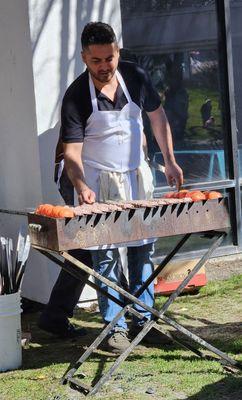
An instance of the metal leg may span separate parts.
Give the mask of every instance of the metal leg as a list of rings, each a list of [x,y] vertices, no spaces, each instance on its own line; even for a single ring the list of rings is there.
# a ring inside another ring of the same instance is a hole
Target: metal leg
[[[65,264],[58,256],[58,254],[53,254],[53,252],[51,251],[38,249],[40,253],[44,255],[49,259],[58,265],[67,272],[74,277],[78,279],[83,279],[82,273],[81,275],[80,273],[80,268],[73,264],[71,265],[65,265]],[[114,301],[121,306],[125,307],[125,304],[113,296],[97,286],[94,282],[87,280],[86,283],[88,285],[94,289],[98,291],[107,297]]]
[[[218,238],[217,238],[209,249],[203,256],[200,260],[181,283],[178,287],[171,295],[167,301],[163,306],[161,310],[162,314],[166,312],[169,307],[184,289],[197,272],[198,272],[205,263],[211,256],[211,255],[214,251],[221,243],[226,235],[224,232],[222,232],[217,234]]]
[[[148,332],[151,328],[154,322],[155,321],[148,321],[144,326],[142,330],[134,339],[131,343],[129,347],[118,357],[112,366],[107,373],[103,375],[93,388],[91,390],[88,395],[92,395],[96,393],[103,384],[104,383],[111,377],[114,372],[118,367],[128,356],[131,352],[139,343]]]
[[[156,329],[167,336],[172,340],[181,346],[191,351],[199,357],[202,358],[206,358],[206,355],[193,346],[189,344],[183,340],[174,336],[174,333],[170,333],[169,331],[164,330],[161,326],[156,323],[152,326]]]
[[[62,381],[63,384],[67,383],[68,380],[73,377],[74,374],[80,366],[89,356],[93,351],[97,349],[97,348],[103,340],[115,325],[121,316],[125,315],[128,310],[129,306],[125,306],[116,316],[104,329],[101,333],[94,341],[77,361],[72,368],[68,369],[63,376]]]
[[[130,345],[116,360],[112,366],[100,379],[96,384],[90,391],[87,395],[92,395],[96,393],[99,389],[112,375],[119,366],[129,355],[133,350],[141,341],[148,333],[151,329],[153,327],[157,327],[159,331],[161,331],[160,327],[156,324],[156,322],[152,320],[153,321],[147,321],[142,329],[139,333],[133,340]],[[184,344],[185,343],[182,344],[181,341],[174,339],[173,336],[166,332],[162,330],[162,333],[166,334],[172,339],[176,341],[180,344],[196,353],[198,356],[202,356],[202,353],[195,349],[191,346],[189,347]]]
[[[69,261],[86,272],[98,279],[121,294],[125,298],[129,301],[130,304],[136,303],[141,307],[148,311],[152,314],[159,319],[165,312],[178,296],[193,277],[201,268],[203,265],[211,255],[214,250],[219,246],[226,234],[224,232],[216,233],[218,237],[206,253],[192,270],[183,281],[176,290],[169,298],[165,304],[162,308],[160,312],[152,307],[147,306],[146,304],[141,301],[134,295],[132,295],[126,291],[91,269],[65,252],[62,253],[62,256]],[[140,295],[142,288],[144,290],[147,280],[136,294]]]
[[[134,295],[137,297],[139,297],[143,292],[150,284],[155,279],[168,263],[185,243],[189,238],[192,235],[190,234],[186,234],[177,244],[174,248],[164,259],[150,276],[143,284],[139,289]]]
[[[174,327],[177,331],[182,333],[190,339],[201,345],[215,354],[232,366],[241,369],[241,363],[235,361],[222,352],[165,315],[164,314],[193,277],[198,272],[214,251],[220,244],[226,235],[224,232],[211,232],[210,237],[218,236],[205,254],[179,286],[168,299],[162,307],[160,311],[146,305],[138,299],[141,294],[155,278],[164,267],[172,258],[183,245],[190,235],[185,235],[175,247],[172,251],[163,261],[152,275],[147,280],[137,292],[133,295],[111,282],[65,252],[61,253],[62,257],[72,263],[72,268],[65,269],[78,279],[78,270],[81,269],[98,279],[124,296],[128,300],[129,304],[123,308],[113,321],[108,324],[101,333],[72,367],[67,370],[62,379],[63,383],[69,382],[73,384],[89,395],[95,394],[100,388],[111,376],[118,367],[122,361],[126,359],[130,353],[137,345],[148,333],[152,327],[157,329],[184,347],[190,350],[200,357],[205,358],[208,357],[191,345],[162,329],[156,322],[159,318],[162,322]],[[77,370],[108,334],[120,317],[128,312],[135,314],[140,318],[143,316],[133,308],[133,304],[137,304],[148,311],[150,311],[155,319],[145,323],[143,328],[131,343],[129,347],[118,357],[107,373],[103,375],[99,381],[92,387],[83,384],[73,376]],[[38,249],[45,255],[56,262],[63,267],[63,263],[57,256],[45,251]],[[120,302],[105,292],[104,294],[123,307],[125,305]],[[102,291],[92,282],[86,282],[96,289]]]
[[[185,342],[180,339],[176,338],[170,333],[165,331],[154,321],[147,321],[142,329],[139,333],[131,343],[129,347],[118,357],[112,366],[100,379],[93,388],[89,391],[88,395],[92,395],[98,392],[99,388],[108,380],[119,366],[148,333],[153,327],[165,334],[179,344],[185,348],[190,350],[198,356],[205,359],[208,357],[194,347]]]
[[[161,317],[163,321],[177,329],[177,330],[204,347],[220,357],[222,359],[226,361],[232,366],[233,366],[239,369],[242,369],[242,363],[232,359],[229,356],[210,344],[208,343],[203,339],[191,332],[187,329],[178,323],[174,321],[170,318],[164,315]]]

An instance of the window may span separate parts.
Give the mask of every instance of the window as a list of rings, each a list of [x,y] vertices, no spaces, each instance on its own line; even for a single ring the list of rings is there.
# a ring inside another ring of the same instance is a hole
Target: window
[[[207,182],[226,179],[227,173],[224,151],[226,141],[221,116],[223,111],[220,96],[220,86],[218,61],[216,11],[214,1],[136,1],[121,0],[121,6],[123,37],[124,45],[136,59],[140,65],[149,72],[153,83],[158,91],[172,130],[176,158],[184,173],[185,183]],[[148,118],[144,115],[144,127],[147,138],[149,157],[159,163],[163,163],[162,155],[153,137],[149,124]],[[153,170],[156,187],[166,186],[165,176],[161,172]]]
[[[242,0],[221,1],[209,0],[163,0],[120,0],[122,21],[123,51],[131,60],[135,60],[149,72],[153,83],[159,93],[172,129],[176,158],[184,173],[185,182],[189,187],[216,188],[225,193],[229,198],[233,236],[229,234],[224,242],[220,254],[234,252],[234,248],[229,249],[232,243],[236,244],[235,236],[237,232],[239,246],[242,247],[242,238],[238,228],[241,223],[241,215],[237,199],[237,181],[233,177],[232,139],[230,129],[230,106],[228,102],[225,50],[227,43],[225,38],[223,17],[227,6],[231,4],[231,25],[227,30],[232,32],[233,57],[234,62],[236,117],[237,118],[241,184],[242,186],[242,83],[240,67],[241,63],[241,52],[242,30],[241,26],[242,12]],[[162,156],[152,134],[147,116],[144,115],[144,127],[147,138],[149,157],[159,163],[163,163]],[[153,172],[156,188],[156,195],[168,190],[165,176],[153,168]],[[155,253],[159,256],[166,253],[176,238],[172,237],[157,240]],[[202,244],[193,238],[187,244],[183,251],[190,252],[207,247],[206,240]],[[230,56],[228,57],[229,68],[231,66]]]
[[[235,90],[235,98],[236,116],[236,120],[238,132],[238,141],[239,161],[240,177],[242,180],[242,112],[241,114],[242,107],[242,75],[241,66],[242,58],[241,53],[242,31],[241,23],[242,17],[242,0],[234,0],[230,2],[231,4],[231,33],[232,39],[233,61],[234,74]]]

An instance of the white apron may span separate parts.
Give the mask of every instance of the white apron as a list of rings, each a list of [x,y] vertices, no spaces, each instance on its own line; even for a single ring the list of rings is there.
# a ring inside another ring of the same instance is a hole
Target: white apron
[[[152,174],[145,160],[142,146],[143,130],[143,123],[141,114],[141,110],[132,100],[120,72],[116,71],[116,76],[122,88],[127,100],[127,104],[121,110],[99,111],[97,101],[94,84],[89,73],[89,86],[93,111],[87,121],[82,153],[82,159],[86,184],[95,192],[97,201],[118,200],[147,199],[152,197],[153,191]],[[152,239],[148,239],[129,243],[116,245],[110,247],[135,246],[152,242]]]

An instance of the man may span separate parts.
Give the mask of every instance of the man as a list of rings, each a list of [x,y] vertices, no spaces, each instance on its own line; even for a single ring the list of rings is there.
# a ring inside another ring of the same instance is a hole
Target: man
[[[202,105],[200,109],[202,119],[203,127],[207,128],[206,127],[206,124],[209,119],[210,119],[212,110],[212,104],[211,99],[206,99],[204,103]]]
[[[167,181],[171,185],[175,184],[179,188],[183,181],[182,172],[176,163],[173,152],[171,132],[158,95],[153,88],[146,73],[134,63],[119,60],[119,51],[115,35],[111,26],[100,22],[86,24],[82,34],[82,58],[87,67],[86,71],[71,84],[64,97],[62,107],[62,135],[65,164],[68,175],[76,190],[79,204],[111,200],[127,200],[152,197],[152,176],[149,168],[145,161],[142,148],[143,126],[141,112],[145,110],[150,120],[155,137],[164,157]],[[153,240],[145,240],[140,242],[126,244],[128,261],[130,293],[134,293],[154,270],[151,258],[153,251]],[[119,285],[119,249],[111,246],[108,248],[92,250],[93,268],[102,275]],[[108,349],[118,353],[124,351],[129,345],[125,318],[120,318],[110,335],[107,342]],[[105,324],[109,323],[120,310],[119,306],[99,293],[98,298],[100,311]],[[136,305],[136,309],[143,315],[142,321],[134,317],[132,330],[135,334],[141,329],[146,319],[151,319],[151,314]],[[154,306],[154,287],[151,283],[139,298],[149,306]],[[118,293],[97,281],[99,286],[117,298],[121,298]]]

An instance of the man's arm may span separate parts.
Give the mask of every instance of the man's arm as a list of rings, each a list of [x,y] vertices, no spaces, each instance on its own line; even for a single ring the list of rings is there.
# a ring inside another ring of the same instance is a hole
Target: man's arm
[[[176,162],[174,155],[172,138],[170,126],[162,106],[152,112],[147,112],[148,117],[149,117],[152,129],[155,137],[163,156],[165,163],[165,173],[168,183],[171,187],[175,183],[178,190],[183,183],[183,174],[181,169]]]
[[[83,143],[63,143],[64,156],[65,166],[69,177],[76,190],[78,197],[79,204],[88,203],[95,203],[95,193],[89,188],[85,182],[84,171],[82,162],[81,158]]]

